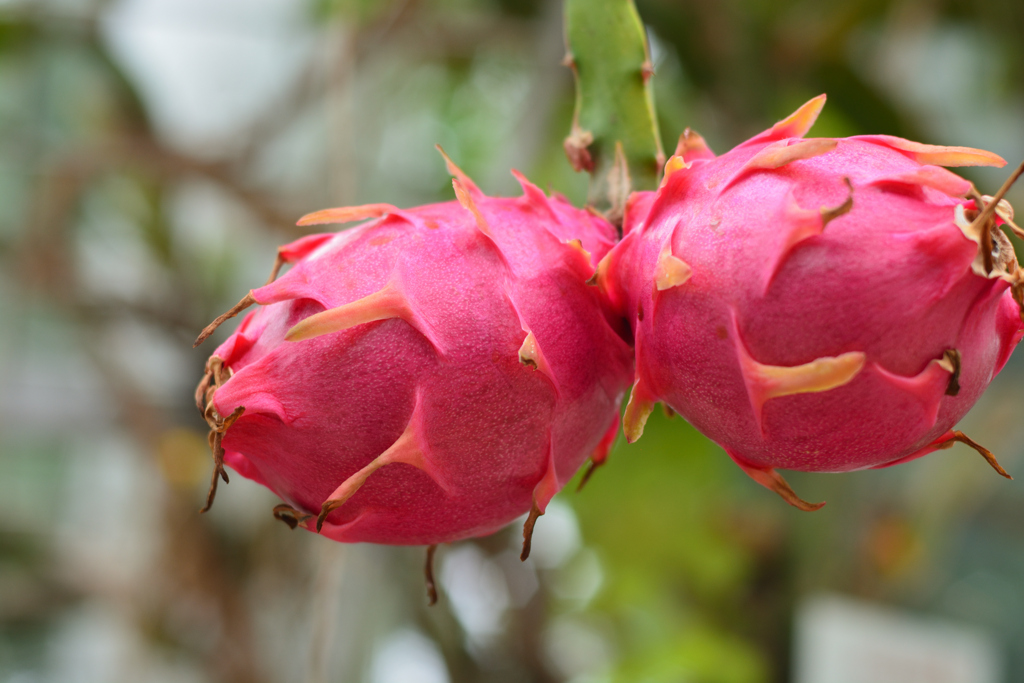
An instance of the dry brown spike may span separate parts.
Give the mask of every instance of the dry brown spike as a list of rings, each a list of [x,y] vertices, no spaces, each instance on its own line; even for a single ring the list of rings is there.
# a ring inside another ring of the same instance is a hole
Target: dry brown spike
[[[206,394],[214,378],[212,370],[209,367],[209,362],[207,362],[207,366],[203,375],[195,391],[195,399],[196,405],[201,415],[205,415],[206,406],[207,402],[206,398]]]
[[[980,221],[989,219],[995,211],[1000,201],[1016,181],[1024,172],[1024,160],[1020,165],[1013,171],[990,201],[986,202],[982,212],[975,221]]]
[[[193,344],[193,348],[197,347],[216,331],[219,326],[229,319],[234,317],[247,308],[257,302],[250,291],[234,306],[226,312],[217,317],[216,319],[204,328]]]
[[[219,419],[211,403],[214,392],[232,375],[231,369],[225,366],[222,359],[217,356],[211,356],[207,361],[204,374],[196,388],[195,395],[196,404],[200,412],[210,427],[211,431],[215,431],[220,424]]]
[[[535,501],[534,501],[523,529],[523,544],[520,559],[525,562],[529,558],[532,544],[532,537],[535,525],[537,520],[543,513],[540,509]]]
[[[205,505],[199,512],[203,514],[207,512],[211,509],[217,490],[219,479],[224,476],[225,483],[229,483],[227,477],[222,465],[218,461],[218,454],[221,449],[221,434],[215,432],[211,432],[211,449],[214,455],[215,465],[212,475]]]
[[[435,553],[437,548],[437,544],[433,544],[427,547],[424,573],[425,571],[425,580],[428,599],[428,605],[432,606],[436,604],[438,599],[438,595],[435,582],[433,566]]]
[[[954,443],[959,442],[964,444],[970,447],[979,453],[997,473],[1006,478],[1012,480],[1013,478],[999,463],[992,452],[982,446],[965,435],[962,431],[954,430],[950,438],[937,447],[941,450],[950,448]]]
[[[981,225],[981,251],[983,258],[983,263],[986,274],[991,274],[994,268],[993,249],[993,240],[992,231],[994,227],[994,221],[991,219]]]
[[[193,349],[197,347],[201,344],[222,324],[227,320],[235,316],[252,304],[257,303],[251,291],[237,303],[234,307],[217,318],[204,329],[197,338],[193,345]],[[287,261],[279,248],[269,276],[264,286],[271,284],[277,279],[281,269]]]
[[[241,415],[244,412],[245,408],[244,406],[239,406],[224,420],[223,425],[221,432],[225,432]]]
[[[207,513],[212,506],[217,490],[219,479],[223,479],[225,483],[229,483],[229,479],[224,467],[224,457],[225,453],[221,443],[225,432],[246,409],[240,405],[231,415],[223,419],[216,416],[214,424],[209,435],[209,439],[214,462],[214,468],[205,506],[201,509],[199,513]],[[212,409],[212,405],[207,405],[207,414],[217,415]]]
[[[758,483],[775,492],[789,504],[803,511],[808,512],[816,511],[825,505],[825,503],[809,503],[798,496],[782,476],[773,468],[762,469],[747,465],[735,457],[732,458],[743,469],[745,473]]]
[[[1004,212],[1000,213],[998,206],[996,212],[1004,222],[1019,239],[1024,239],[1024,229],[1013,221],[1012,208],[1010,213]],[[1001,200],[1007,204],[1006,200]]]
[[[593,474],[604,462],[599,462],[591,460],[587,469],[580,481],[580,482],[576,490],[577,493],[581,492]]]
[[[286,262],[286,261],[279,248],[270,274],[264,286],[266,286],[272,283],[276,280],[280,270]]]
[[[273,508],[273,516],[288,525],[290,529],[295,529],[298,525],[303,524],[308,520],[312,518],[311,514],[305,513],[298,510],[287,504],[279,504]]]
[[[972,232],[980,233],[982,241],[982,251],[986,273],[991,273],[993,265],[992,256],[992,238],[991,231],[994,227],[994,221],[993,216],[1001,200],[1016,181],[1024,172],[1024,162],[1022,162],[1010,175],[990,201],[986,202],[981,198],[977,196],[977,191],[972,189],[972,195],[981,211],[972,222],[971,228]]]
[[[982,255],[985,274],[990,274],[993,264],[991,251],[992,245],[990,230],[990,222],[983,224],[977,221],[986,203],[980,193],[972,183],[967,196],[974,201],[977,208],[973,212],[965,209],[965,217],[969,217],[971,222],[967,228],[973,235],[975,229],[982,229],[978,238],[979,250]]]
[[[316,524],[316,529],[317,533],[321,533],[323,525],[326,519],[327,515],[341,504],[329,500],[322,504],[321,510],[317,517]]]

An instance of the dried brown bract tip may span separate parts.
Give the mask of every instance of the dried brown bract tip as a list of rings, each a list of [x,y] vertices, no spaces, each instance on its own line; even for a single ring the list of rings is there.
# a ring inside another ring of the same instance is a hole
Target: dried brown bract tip
[[[236,305],[218,317],[212,322],[204,328],[193,344],[193,348],[197,347],[216,331],[219,326],[229,319],[234,317],[253,304],[258,303],[253,296],[251,289]],[[282,267],[287,261],[280,248],[277,254],[270,274],[264,286],[268,285],[275,281]]]
[[[532,536],[537,519],[543,514],[535,500],[523,528],[523,545],[520,559],[525,562],[529,558],[532,545]]]
[[[823,507],[825,502],[811,503],[799,497],[784,478],[773,468],[758,468],[747,465],[734,458],[738,465],[755,481],[776,493],[792,506],[804,512],[811,512],[816,511]]]
[[[215,332],[218,327],[229,319],[234,317],[247,308],[256,303],[257,303],[250,290],[237,304],[227,311],[219,316],[212,322],[204,328],[193,344],[193,348],[196,348]]]
[[[219,479],[223,479],[226,484],[230,482],[224,467],[224,458],[225,452],[222,445],[222,440],[225,432],[244,411],[244,407],[240,406],[230,415],[226,418],[220,418],[211,407],[207,412],[215,417],[216,422],[209,435],[209,439],[214,462],[214,468],[205,506],[199,512],[206,513],[212,506],[217,490]]]
[[[195,394],[196,403],[210,428],[208,439],[214,462],[214,468],[205,506],[199,512],[204,513],[210,509],[215,497],[219,480],[223,479],[225,483],[230,482],[224,467],[224,450],[221,444],[224,433],[244,411],[244,407],[240,406],[230,415],[223,419],[217,412],[212,401],[215,391],[231,377],[232,371],[223,363],[223,359],[213,355],[207,362],[204,374],[197,387]]]
[[[576,491],[577,493],[581,492],[594,473],[604,462],[600,462],[591,460],[586,471],[581,479]]]
[[[968,237],[977,241],[979,245],[979,252],[983,263],[984,275],[989,276],[995,271],[1001,276],[1012,272],[1012,268],[1008,267],[1009,260],[1016,266],[1016,258],[1010,244],[1001,231],[995,231],[996,226],[995,221],[996,215],[1001,219],[1019,236],[1024,233],[1013,221],[1013,209],[1003,198],[1017,180],[1024,172],[1024,161],[1009,176],[994,196],[982,196],[972,184],[968,197],[973,199],[979,211],[971,220],[969,226],[958,224]]]
[[[279,504],[273,508],[273,514],[275,518],[285,523],[289,528],[293,529],[311,519],[313,515],[298,510],[287,504]]]
[[[433,544],[427,547],[426,557],[424,570],[425,576],[425,582],[428,598],[428,605],[432,606],[436,604],[438,599],[438,595],[435,582],[433,566],[435,553],[437,548],[437,544]]]
[[[1013,478],[1000,464],[995,457],[993,453],[968,437],[961,431],[952,431],[952,436],[937,447],[940,451],[952,447],[954,443],[959,442],[964,444],[970,447],[979,453],[997,473],[1006,478],[1012,480]]]

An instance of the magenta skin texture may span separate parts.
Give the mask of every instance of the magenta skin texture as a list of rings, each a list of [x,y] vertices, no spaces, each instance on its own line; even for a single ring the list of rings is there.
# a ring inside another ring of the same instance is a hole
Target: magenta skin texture
[[[356,474],[387,452],[385,460],[346,501],[327,515],[321,533],[338,541],[392,544],[433,544],[492,533],[535,507],[540,511],[589,456],[602,461],[618,428],[620,403],[632,380],[632,351],[615,330],[616,319],[604,308],[598,288],[585,284],[615,241],[615,229],[604,220],[544,193],[517,174],[526,194],[518,198],[487,198],[456,168],[456,201],[402,210],[384,204],[329,210],[308,216],[300,225],[384,217],[340,233],[311,235],[282,248],[282,257],[295,264],[283,277],[251,293],[261,308],[248,314],[233,335],[214,352],[234,374],[214,393],[213,404],[221,417],[245,409],[224,435],[225,460],[235,471],[268,487],[299,512],[313,515],[301,523],[311,530],[324,502],[352,489]]]
[[[939,166],[1003,165],[999,156],[977,150],[928,146],[886,136],[802,140],[824,102],[823,95],[764,133],[715,158],[697,136],[682,140],[659,191],[634,194],[627,209],[624,238],[600,266],[602,288],[634,329],[637,381],[624,419],[627,439],[638,439],[654,401],[663,401],[719,445],[757,481],[776,489],[774,468],[826,472],[840,472],[892,465],[952,444],[951,428],[966,414],[1007,360],[1022,334],[1020,313],[1004,277],[979,275],[971,269],[980,248],[955,222],[956,206],[975,207],[964,197],[971,184]],[[959,351],[958,394],[948,395],[954,370],[945,352]]]

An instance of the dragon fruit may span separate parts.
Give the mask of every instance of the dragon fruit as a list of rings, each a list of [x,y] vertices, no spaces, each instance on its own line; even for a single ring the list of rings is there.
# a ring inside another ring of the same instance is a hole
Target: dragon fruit
[[[429,545],[488,534],[530,511],[524,535],[524,560],[534,523],[551,498],[589,456],[601,463],[618,429],[620,403],[632,380],[632,353],[591,281],[598,261],[614,245],[615,229],[601,218],[544,193],[513,170],[525,193],[520,198],[489,198],[446,157],[458,200],[407,209],[381,204],[318,211],[299,220],[301,226],[378,219],[345,232],[310,235],[281,248],[271,279],[206,328],[197,345],[221,323],[253,303],[261,304],[211,356],[196,400],[210,423],[215,465],[207,509],[224,465],[266,486],[287,502],[275,508],[275,515],[293,527],[301,525],[339,541]],[[285,275],[275,278],[282,263],[294,264]]]
[[[631,195],[624,221],[624,238],[599,266],[599,282],[615,308],[631,322],[635,343],[636,379],[623,422],[627,440],[636,441],[655,402],[662,401],[722,447],[747,474],[802,509],[820,508],[798,498],[775,469],[834,472],[891,466],[964,441],[981,453],[1005,476],[992,454],[952,427],[974,404],[1020,340],[1024,279],[1009,241],[994,223],[1013,225],[1012,209],[1002,197],[1012,180],[994,197],[979,197],[972,184],[942,166],[1005,165],[996,154],[968,148],[931,146],[884,135],[831,139],[803,139],[825,102],[821,95],[770,129],[717,158],[698,135],[687,130],[669,162],[659,191]]]

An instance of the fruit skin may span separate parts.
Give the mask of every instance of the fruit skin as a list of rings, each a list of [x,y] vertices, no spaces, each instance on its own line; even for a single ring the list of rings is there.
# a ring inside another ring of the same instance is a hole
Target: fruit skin
[[[245,409],[223,434],[224,459],[233,469],[273,490],[294,509],[285,520],[312,529],[325,501],[351,496],[325,517],[321,532],[337,541],[395,544],[432,544],[491,533],[535,507],[538,513],[592,452],[598,461],[606,455],[605,433],[617,431],[620,402],[632,378],[632,352],[612,327],[596,287],[585,284],[615,240],[614,228],[602,219],[546,195],[519,175],[525,194],[518,198],[487,198],[451,163],[458,200],[403,210],[384,205],[329,210],[308,216],[300,225],[382,216],[378,220],[340,233],[312,235],[281,248],[281,257],[294,265],[283,277],[250,293],[261,308],[247,315],[235,333],[212,354],[226,381],[212,392],[212,407],[220,417]]]
[[[973,186],[938,165],[1003,165],[999,156],[978,150],[933,147],[886,136],[802,140],[824,103],[822,95],[771,129],[716,158],[698,138],[682,139],[658,192],[634,194],[624,220],[625,237],[600,265],[600,283],[615,308],[630,321],[635,340],[637,379],[623,425],[630,442],[638,438],[654,401],[662,401],[723,447],[757,481],[784,493],[773,468],[837,472],[892,465],[952,444],[950,428],[969,410],[1007,360],[1022,333],[1020,313],[1008,290],[1019,270],[1008,242],[997,229],[993,237],[1002,250],[991,276],[978,267],[979,247],[956,222],[957,207],[976,208],[964,197]],[[956,369],[951,351],[960,352]]]

